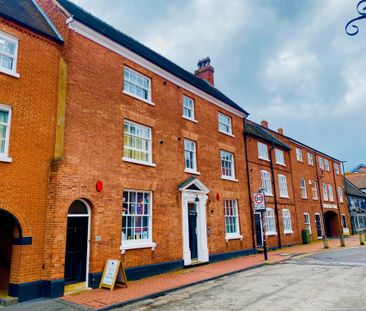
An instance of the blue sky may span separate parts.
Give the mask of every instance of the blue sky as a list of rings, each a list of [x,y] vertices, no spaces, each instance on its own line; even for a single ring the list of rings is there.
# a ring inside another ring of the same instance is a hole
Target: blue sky
[[[198,59],[209,56],[215,69],[215,85],[250,113],[250,119],[259,122],[263,119],[268,120],[271,129],[282,127],[286,135],[290,136],[339,159],[348,161],[346,167],[349,169],[366,160],[366,56],[366,20],[358,23],[361,32],[352,38],[344,33],[344,26],[349,20],[357,16],[356,7],[358,1],[338,0],[207,0],[72,0],[110,24],[165,56],[191,72],[195,70]]]

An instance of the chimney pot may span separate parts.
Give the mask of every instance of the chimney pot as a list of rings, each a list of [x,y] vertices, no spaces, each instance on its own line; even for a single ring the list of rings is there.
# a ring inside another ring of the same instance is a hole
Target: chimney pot
[[[261,121],[261,126],[262,126],[266,128],[268,128],[268,121],[264,120]]]
[[[213,68],[210,64],[211,61],[209,57],[207,57],[203,59],[198,61],[197,66],[198,64],[198,68],[194,73],[196,76],[206,81],[212,86],[214,86],[214,66]]]
[[[283,135],[283,128],[278,128],[277,132],[282,135]]]

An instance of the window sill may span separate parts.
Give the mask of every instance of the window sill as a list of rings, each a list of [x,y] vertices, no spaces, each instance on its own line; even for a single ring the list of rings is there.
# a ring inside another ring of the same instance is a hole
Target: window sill
[[[277,236],[277,232],[266,232],[266,236]]]
[[[152,167],[156,167],[156,164],[151,162],[146,162],[133,159],[123,157],[122,159],[125,163],[126,162],[142,165]]]
[[[221,176],[221,179],[224,180],[235,182],[239,182],[239,180],[235,178],[225,176]]]
[[[231,137],[234,138],[236,137],[231,133],[228,133],[220,130],[218,130],[218,132]]]
[[[8,70],[3,68],[0,68],[0,73],[3,73],[11,76],[16,78],[20,78],[20,74],[13,71]]]
[[[227,234],[225,238],[225,241],[228,242],[230,240],[238,240],[238,239],[242,240],[243,238],[243,236],[239,234],[229,234],[229,235]]]
[[[11,163],[12,163],[12,158],[3,156],[0,156],[0,162]]]
[[[184,172],[187,173],[191,174],[200,175],[200,172],[193,170],[185,169]]]
[[[287,166],[283,163],[278,163],[276,162],[277,165],[284,167],[285,167]]]
[[[122,244],[120,247],[121,253],[124,254],[126,250],[136,249],[151,248],[154,252],[156,245],[156,243],[148,241],[144,242],[140,242],[128,243],[126,245],[122,245],[128,241],[122,241]]]
[[[258,156],[258,159],[265,161],[270,162],[269,158],[265,158]]]
[[[275,196],[271,193],[264,193],[266,197],[273,197]]]
[[[189,117],[182,116],[183,119],[190,121],[197,124],[199,122],[197,120],[188,118]]]
[[[149,100],[144,99],[124,90],[123,89],[123,94],[125,94],[126,95],[134,98],[148,104],[152,106],[155,106],[155,104]]]
[[[285,199],[289,199],[291,197],[287,196],[281,196],[280,194],[280,198]]]
[[[302,160],[297,159],[297,162],[304,163],[304,161]]]
[[[285,236],[286,235],[289,234],[293,234],[293,231],[284,231]]]

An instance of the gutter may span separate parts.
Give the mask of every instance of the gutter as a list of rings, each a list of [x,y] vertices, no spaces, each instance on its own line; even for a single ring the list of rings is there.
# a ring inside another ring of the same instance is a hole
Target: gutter
[[[254,213],[252,201],[252,195],[250,183],[249,161],[248,158],[247,135],[245,130],[246,124],[246,118],[243,119],[244,127],[244,139],[245,157],[246,165],[247,183],[249,199],[249,203],[251,219],[252,237],[252,241],[253,249],[256,249],[256,242],[255,238],[256,232],[254,222]]]

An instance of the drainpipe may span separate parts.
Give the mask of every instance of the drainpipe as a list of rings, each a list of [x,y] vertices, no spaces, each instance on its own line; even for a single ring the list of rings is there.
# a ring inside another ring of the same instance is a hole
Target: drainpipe
[[[343,231],[341,219],[341,213],[339,200],[338,193],[338,189],[335,176],[334,167],[334,163],[332,160],[332,172],[335,189],[336,199],[337,206],[338,212],[338,219],[340,234],[340,243],[341,247],[345,247],[345,243],[343,233]]]
[[[329,248],[328,241],[326,236],[326,232],[325,220],[323,204],[322,199],[322,194],[320,184],[322,177],[323,176],[319,176],[318,169],[318,159],[316,153],[313,154],[314,158],[315,166],[316,170],[316,174],[318,189],[318,194],[320,205],[322,216],[322,235],[323,247],[325,248]]]
[[[252,235],[252,241],[253,249],[256,249],[255,233],[254,218],[254,213],[252,201],[252,195],[250,183],[250,177],[249,166],[248,153],[247,140],[247,136],[245,132],[246,123],[245,120],[246,120],[244,117],[243,121],[244,125],[244,142],[246,167],[247,181],[248,187],[249,203],[251,219]]]
[[[282,247],[281,238],[281,233],[279,221],[278,208],[277,195],[276,186],[276,182],[274,173],[273,160],[272,156],[272,152],[274,149],[274,142],[272,138],[272,146],[269,151],[270,161],[270,165],[272,180],[272,184],[274,192],[274,201],[276,218],[278,237],[278,246],[281,250]]]
[[[343,181],[345,192],[346,199],[348,210],[351,218],[351,210],[349,202],[348,193],[347,184],[345,175],[345,171],[344,164],[346,161],[341,161],[342,165],[342,171]],[[353,230],[355,228],[352,225],[351,219],[350,218],[350,222],[352,233],[353,234],[358,233]]]

